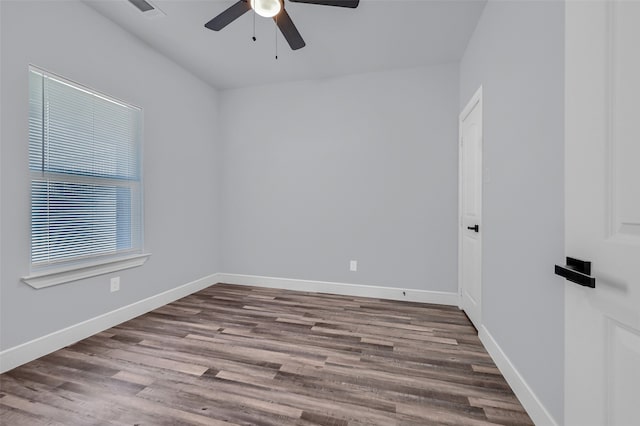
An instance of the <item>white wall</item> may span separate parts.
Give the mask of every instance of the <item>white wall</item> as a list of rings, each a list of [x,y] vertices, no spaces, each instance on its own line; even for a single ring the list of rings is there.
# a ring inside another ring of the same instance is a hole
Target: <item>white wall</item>
[[[484,140],[484,158],[487,175],[483,188],[483,324],[552,416],[560,423],[563,417],[563,374],[564,287],[553,274],[553,264],[563,261],[564,245],[563,157],[564,153],[564,2],[521,2],[489,1],[460,64],[460,108],[464,106],[478,87],[483,84]]]
[[[224,272],[426,290],[457,292],[457,148],[458,64],[431,67],[357,75],[325,80],[280,84],[221,92],[221,121],[223,125],[223,147],[222,238],[223,242],[222,267]],[[358,272],[348,272],[350,259],[358,260]]]
[[[217,95],[215,91],[186,72],[83,4],[75,2],[0,1],[1,10],[1,206],[0,349],[6,349],[219,271],[218,252],[220,245],[217,235],[218,190],[217,177]],[[114,274],[37,290],[21,282],[19,278],[29,273],[30,245],[30,181],[28,167],[28,64],[33,64],[144,108],[144,169],[146,249],[154,255],[144,266]],[[109,293],[109,277],[121,275],[121,291]]]

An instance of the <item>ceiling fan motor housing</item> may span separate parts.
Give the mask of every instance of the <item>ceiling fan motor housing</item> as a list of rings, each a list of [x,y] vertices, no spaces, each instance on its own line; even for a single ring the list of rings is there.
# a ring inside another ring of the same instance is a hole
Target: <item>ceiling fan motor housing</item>
[[[275,16],[279,14],[283,8],[282,0],[250,0],[250,4],[252,9],[259,15],[263,17],[270,18]]]

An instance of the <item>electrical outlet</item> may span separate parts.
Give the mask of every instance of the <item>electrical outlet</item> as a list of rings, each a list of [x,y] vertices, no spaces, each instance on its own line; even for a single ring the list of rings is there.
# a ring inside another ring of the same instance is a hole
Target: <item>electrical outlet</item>
[[[351,260],[350,263],[349,267],[351,272],[353,272],[357,271],[357,260]]]
[[[110,283],[110,291],[113,292],[119,291],[120,287],[120,278],[119,276],[117,277],[111,278]]]

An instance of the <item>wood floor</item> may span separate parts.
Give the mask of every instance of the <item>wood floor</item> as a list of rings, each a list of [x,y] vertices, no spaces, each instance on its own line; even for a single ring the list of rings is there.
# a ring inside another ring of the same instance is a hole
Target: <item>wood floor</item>
[[[1,375],[0,380],[0,425],[278,425],[484,425],[489,424],[528,425],[531,421],[482,346],[475,331],[463,313],[454,307],[218,284]]]

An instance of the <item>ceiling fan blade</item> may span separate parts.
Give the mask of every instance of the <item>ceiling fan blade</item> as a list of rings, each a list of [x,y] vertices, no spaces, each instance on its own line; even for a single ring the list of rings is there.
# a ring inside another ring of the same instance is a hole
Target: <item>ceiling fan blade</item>
[[[359,0],[288,0],[292,2],[322,5],[331,6],[345,7],[350,8],[356,8],[359,4]]]
[[[251,9],[250,4],[248,0],[240,0],[233,5],[205,24],[206,29],[207,28],[215,31],[219,31]]]
[[[302,38],[296,27],[288,14],[284,8],[283,8],[280,13],[273,18],[276,23],[278,27],[289,44],[292,50],[296,50],[301,48],[305,46],[306,44]]]

